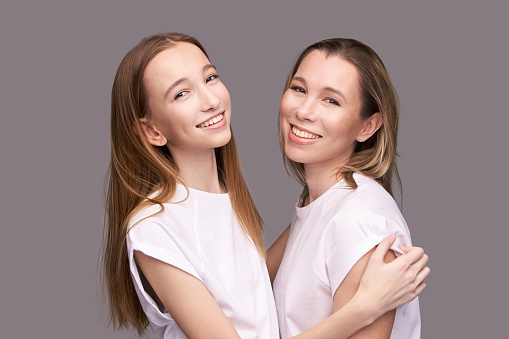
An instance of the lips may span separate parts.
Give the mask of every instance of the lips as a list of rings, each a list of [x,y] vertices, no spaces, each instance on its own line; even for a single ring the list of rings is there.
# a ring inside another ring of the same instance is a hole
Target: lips
[[[203,122],[202,123],[197,125],[196,127],[201,128],[207,127],[218,123],[224,119],[224,111]]]
[[[323,137],[319,135],[303,129],[300,127],[295,126],[290,124],[291,129],[291,133],[300,138],[307,139],[317,139]]]

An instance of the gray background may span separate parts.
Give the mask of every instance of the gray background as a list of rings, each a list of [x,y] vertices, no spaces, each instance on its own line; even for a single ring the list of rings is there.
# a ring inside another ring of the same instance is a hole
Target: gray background
[[[203,43],[231,93],[233,108],[233,124],[249,186],[266,223],[266,240],[270,244],[290,221],[299,186],[284,172],[277,142],[277,113],[284,82],[293,61],[303,48],[320,39],[339,36],[357,38],[374,48],[385,62],[400,96],[402,112],[399,145],[399,161],[404,191],[403,212],[410,227],[415,244],[424,247],[431,258],[432,275],[421,299],[424,338],[505,338],[508,296],[505,252],[508,224],[505,214],[508,207],[506,170],[508,113],[507,106],[507,6],[493,0],[477,4],[459,1],[396,2],[390,1],[345,3],[338,1],[210,2],[174,1],[79,1],[3,2],[0,6],[0,100],[2,113],[0,126],[2,234],[0,240],[2,267],[0,299],[0,329],[2,338],[135,338],[133,333],[116,332],[105,326],[100,314],[100,297],[98,293],[97,264],[102,228],[101,190],[109,155],[109,97],[116,68],[126,52],[144,36],[163,31],[179,31],[194,35]]]

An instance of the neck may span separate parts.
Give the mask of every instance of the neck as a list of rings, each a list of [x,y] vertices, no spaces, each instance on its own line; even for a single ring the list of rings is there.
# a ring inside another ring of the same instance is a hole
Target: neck
[[[219,181],[216,158],[214,149],[193,150],[177,151],[179,150],[170,149],[172,156],[179,168],[180,174],[184,181],[184,184],[191,188],[212,193],[226,193],[226,188]]]
[[[317,199],[330,188],[343,178],[337,175],[339,169],[348,163],[349,157],[345,159],[341,158],[337,158],[318,163],[314,163],[304,164],[305,175],[305,179],[309,194],[305,202],[305,206]]]

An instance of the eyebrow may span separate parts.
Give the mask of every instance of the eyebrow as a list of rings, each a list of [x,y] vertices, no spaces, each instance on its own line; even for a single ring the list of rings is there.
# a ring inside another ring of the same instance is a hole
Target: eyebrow
[[[169,86],[164,95],[164,99],[166,100],[170,92],[176,87],[182,83],[189,80],[189,79],[185,77],[177,80]],[[207,71],[211,68],[215,69],[216,71],[216,67],[215,66],[211,64],[208,64],[204,66],[202,70],[203,73]]]
[[[346,103],[347,101],[345,95],[339,90],[329,86],[327,86],[321,89],[324,91],[327,91],[332,92],[336,94],[342,98],[345,102]],[[297,76],[296,76],[291,80],[296,80],[304,83],[305,85],[306,83],[306,82],[304,78]]]

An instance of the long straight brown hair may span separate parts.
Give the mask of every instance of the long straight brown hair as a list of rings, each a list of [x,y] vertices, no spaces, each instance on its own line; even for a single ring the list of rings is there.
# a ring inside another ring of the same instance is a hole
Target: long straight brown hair
[[[101,261],[101,269],[103,284],[109,305],[109,322],[115,329],[126,328],[133,328],[141,335],[145,334],[148,324],[148,320],[141,307],[130,274],[126,237],[129,220],[142,209],[148,206],[157,204],[164,210],[163,203],[168,202],[174,195],[177,182],[182,182],[177,165],[166,147],[157,147],[149,144],[139,120],[148,114],[147,97],[143,82],[143,74],[148,63],[159,53],[174,46],[178,43],[190,43],[200,48],[208,58],[206,51],[194,37],[178,33],[162,33],[147,37],[128,52],[119,65],[112,88],[111,109],[111,159],[105,184],[106,206],[105,223]],[[219,178],[227,187],[234,212],[243,230],[252,241],[261,255],[265,256],[265,247],[262,228],[263,223],[245,182],[233,133],[230,140],[226,145],[215,149]],[[157,192],[155,197],[147,198],[152,192]]]
[[[352,189],[358,187],[352,175],[355,171],[377,180],[393,197],[393,182],[399,187],[399,193],[401,198],[401,182],[396,164],[397,152],[397,139],[399,119],[399,102],[397,93],[390,79],[387,71],[382,61],[375,51],[368,46],[354,39],[336,38],[320,41],[308,46],[297,58],[287,79],[284,89],[285,93],[289,88],[292,80],[305,57],[315,50],[322,51],[329,57],[339,57],[351,63],[356,67],[359,77],[362,106],[360,112],[361,119],[367,119],[375,113],[380,111],[383,121],[382,126],[366,141],[357,143],[353,154],[348,163],[337,171],[337,178],[342,176]],[[279,141],[283,156],[284,164],[287,172],[295,178],[301,185],[305,185],[305,174],[304,165],[293,161],[284,154],[284,139],[279,127]]]

